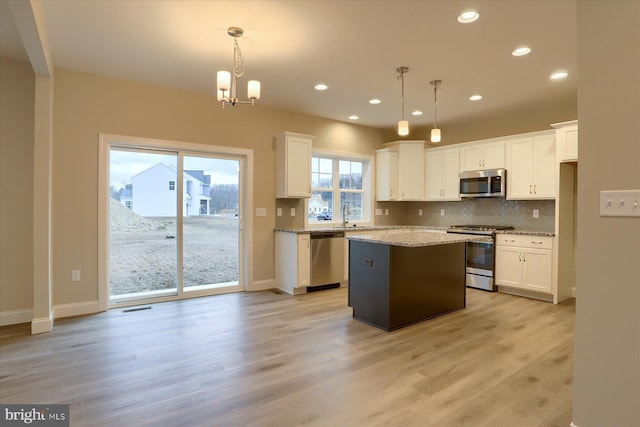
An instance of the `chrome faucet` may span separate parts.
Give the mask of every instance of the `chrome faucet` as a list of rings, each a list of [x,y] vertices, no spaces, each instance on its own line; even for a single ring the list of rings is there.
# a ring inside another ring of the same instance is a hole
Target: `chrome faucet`
[[[348,204],[344,204],[342,210],[342,226],[345,227],[347,226],[345,225],[349,222],[348,217],[351,213],[351,212],[350,208]]]

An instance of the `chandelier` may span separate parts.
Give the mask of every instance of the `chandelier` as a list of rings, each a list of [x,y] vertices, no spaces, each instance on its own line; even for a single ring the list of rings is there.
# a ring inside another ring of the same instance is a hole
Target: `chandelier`
[[[239,100],[236,93],[236,86],[237,79],[243,76],[245,71],[245,67],[241,51],[237,39],[243,35],[243,30],[238,27],[228,27],[228,35],[234,38],[234,46],[233,69],[232,73],[223,70],[217,72],[217,100],[222,102],[223,109],[227,105],[235,106],[237,104],[248,104],[255,105],[255,100],[260,99],[260,82],[256,80],[249,80],[247,87],[247,96],[249,100]]]
[[[431,129],[430,142],[437,143],[441,141],[441,130],[437,126],[437,94],[438,86],[443,82],[440,80],[434,80],[429,83],[434,87],[434,127],[435,128]]]

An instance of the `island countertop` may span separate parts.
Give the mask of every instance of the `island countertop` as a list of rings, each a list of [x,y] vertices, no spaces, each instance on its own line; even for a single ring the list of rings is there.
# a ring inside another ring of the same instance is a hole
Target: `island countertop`
[[[349,240],[359,241],[393,246],[412,247],[419,247],[477,241],[490,242],[493,240],[490,236],[485,236],[462,234],[451,234],[427,231],[422,231],[415,230],[407,232],[383,233],[355,235],[346,235],[345,238]]]

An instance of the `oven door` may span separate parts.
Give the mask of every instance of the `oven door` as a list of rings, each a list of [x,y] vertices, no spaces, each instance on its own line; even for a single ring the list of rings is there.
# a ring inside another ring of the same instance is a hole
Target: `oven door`
[[[494,263],[494,242],[475,242],[467,242],[466,249],[466,269],[467,273],[480,275],[489,277],[493,277]]]

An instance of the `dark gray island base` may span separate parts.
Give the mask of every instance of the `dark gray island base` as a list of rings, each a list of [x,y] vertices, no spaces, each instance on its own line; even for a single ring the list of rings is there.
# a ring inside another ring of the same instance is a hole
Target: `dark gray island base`
[[[390,331],[454,311],[465,308],[466,299],[465,276],[465,242],[449,242],[429,243],[423,246],[388,243],[381,241],[349,238],[349,304],[353,309],[354,318],[385,330]]]

